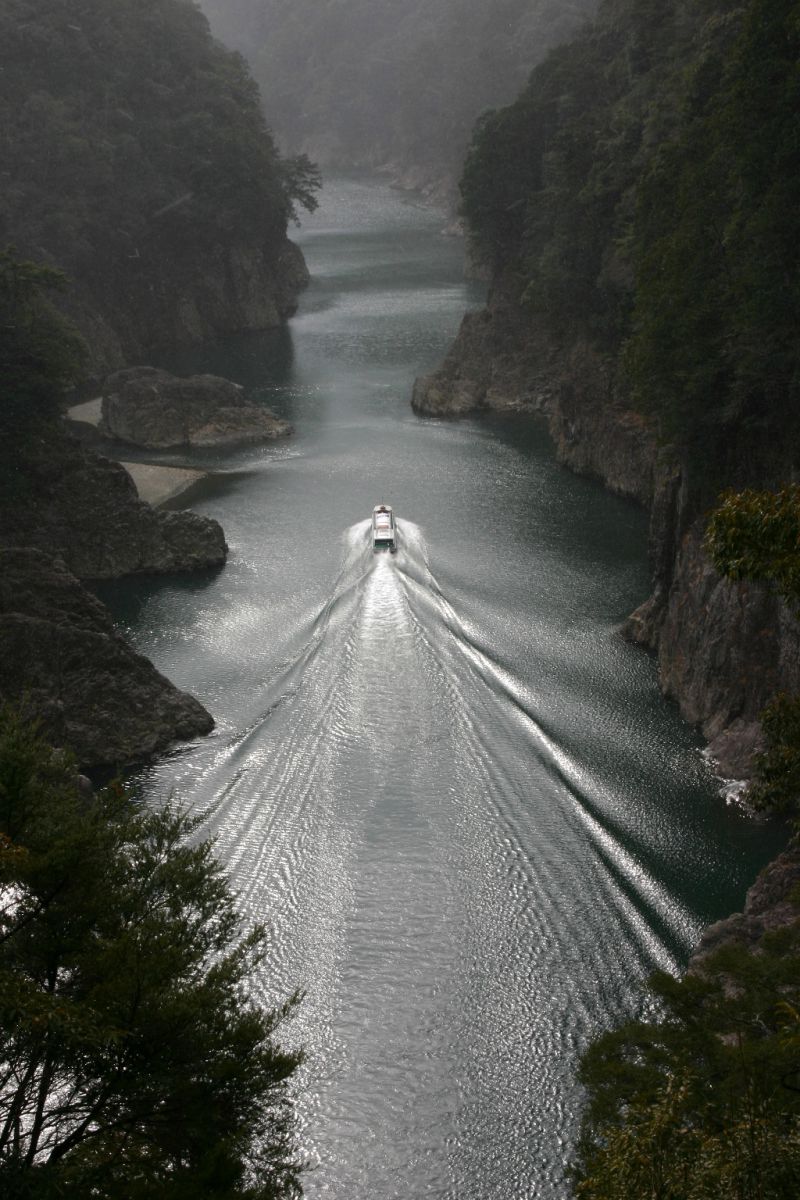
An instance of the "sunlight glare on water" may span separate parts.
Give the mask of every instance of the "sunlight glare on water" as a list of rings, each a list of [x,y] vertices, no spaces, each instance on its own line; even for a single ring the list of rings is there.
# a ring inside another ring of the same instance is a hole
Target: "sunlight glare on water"
[[[153,803],[173,791],[198,813],[229,869],[245,919],[269,924],[272,950],[253,990],[270,1005],[300,986],[307,994],[286,1036],[305,1045],[308,1057],[296,1087],[302,1146],[315,1168],[305,1181],[308,1196],[343,1199],[559,1200],[569,1194],[562,1175],[580,1107],[574,1072],[578,1053],[595,1033],[642,1006],[640,983],[654,967],[681,968],[702,925],[741,905],[745,888],[781,838],[724,807],[701,759],[697,740],[658,693],[653,661],[618,637],[618,624],[647,593],[645,514],[556,466],[545,431],[532,417],[489,418],[452,423],[414,418],[408,403],[412,380],[439,360],[475,293],[461,278],[461,245],[440,235],[440,216],[371,181],[333,180],[301,237],[314,280],[289,331],[252,336],[167,364],[220,372],[247,384],[296,425],[292,441],[189,460],[220,472],[194,506],[221,521],[232,549],[229,564],[215,577],[144,582],[108,590],[119,620],[139,649],[214,712],[218,730],[140,773],[138,784]],[[372,553],[368,516],[384,500],[398,517],[398,554]]]

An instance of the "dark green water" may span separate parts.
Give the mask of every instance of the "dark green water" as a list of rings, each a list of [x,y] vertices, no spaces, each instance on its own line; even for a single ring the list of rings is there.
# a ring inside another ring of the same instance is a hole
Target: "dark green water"
[[[701,758],[697,739],[658,694],[653,661],[619,639],[617,624],[646,595],[645,518],[637,509],[557,467],[542,429],[523,419],[447,422],[415,419],[407,405],[412,379],[439,359],[472,297],[461,280],[460,245],[439,236],[439,217],[378,186],[347,180],[332,185],[300,238],[315,279],[289,332],[239,341],[177,365],[220,370],[257,388],[297,425],[292,441],[204,461],[227,474],[193,503],[222,522],[232,549],[227,568],[212,579],[125,586],[113,598],[122,625],[164,672],[203,701],[219,721],[216,732],[142,774],[141,785],[153,799],[173,791],[199,813],[228,865],[246,917],[266,921],[273,931],[270,964],[253,986],[267,1003],[303,986],[308,995],[289,1035],[306,1046],[309,1058],[297,1088],[303,1147],[316,1166],[306,1182],[309,1196],[353,1200],[429,1197],[475,1200],[564,1197],[562,1173],[580,1106],[573,1066],[587,1038],[640,1006],[640,983],[655,966],[680,969],[702,925],[740,906],[748,883],[782,840],[781,830],[755,825],[724,804]],[[401,546],[395,558],[370,552],[367,516],[379,500],[394,504]]]

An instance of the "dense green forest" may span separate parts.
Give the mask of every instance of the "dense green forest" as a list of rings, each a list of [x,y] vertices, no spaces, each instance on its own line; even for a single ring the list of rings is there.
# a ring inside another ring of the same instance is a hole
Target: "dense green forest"
[[[618,385],[635,405],[655,420],[662,439],[680,445],[702,469],[693,476],[704,501],[721,485],[779,483],[797,452],[800,214],[800,145],[796,133],[800,97],[800,8],[791,0],[664,0],[605,0],[595,24],[534,71],[527,87],[515,104],[486,116],[476,130],[462,179],[463,209],[476,247],[500,275],[513,269],[516,296],[563,341],[587,338],[618,366]]]
[[[147,345],[163,326],[166,336],[224,321],[224,311],[189,312],[198,287],[198,264],[220,279],[218,308],[236,304],[235,288],[225,276],[232,255],[260,257],[273,265],[284,249],[286,229],[298,203],[313,203],[314,172],[306,163],[281,159],[266,125],[257,89],[241,58],[213,41],[202,13],[189,0],[83,0],[67,6],[55,0],[7,0],[0,9],[0,131],[3,184],[0,201],[0,246],[14,245],[20,254],[64,269],[74,282],[78,317],[91,334],[93,317],[108,322],[124,347]]]
[[[217,35],[247,54],[263,93],[270,118],[281,138],[324,162],[342,165],[389,166],[423,185],[457,178],[472,123],[483,109],[510,100],[523,85],[532,66],[552,47],[569,35],[596,6],[596,0],[493,0],[479,5],[470,0],[341,0],[337,3],[300,0],[200,0]]]

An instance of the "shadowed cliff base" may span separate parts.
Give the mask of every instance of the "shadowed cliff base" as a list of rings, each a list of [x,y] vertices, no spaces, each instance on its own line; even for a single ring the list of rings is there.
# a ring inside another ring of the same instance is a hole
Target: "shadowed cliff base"
[[[160,674],[148,659],[132,650],[114,628],[113,621],[103,605],[84,588],[59,559],[52,559],[34,549],[0,549],[0,627],[4,649],[0,666],[0,699],[23,707],[26,715],[39,720],[42,733],[54,746],[70,748],[82,767],[121,767],[157,754],[178,739],[185,740],[210,732],[215,722],[199,701],[181,691]]]

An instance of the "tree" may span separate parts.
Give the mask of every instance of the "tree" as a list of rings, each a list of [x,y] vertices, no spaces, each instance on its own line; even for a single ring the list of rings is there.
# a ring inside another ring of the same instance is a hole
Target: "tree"
[[[718,507],[711,513],[704,543],[714,565],[723,576],[735,581],[747,580],[766,583],[772,587],[796,615],[800,614],[800,485],[789,485],[777,491],[745,490],[741,492],[728,491],[722,494]],[[754,759],[754,780],[747,797],[755,807],[791,815],[800,809],[800,696],[779,693],[759,716],[766,746]]]
[[[720,496],[719,505],[710,516],[705,544],[714,565],[720,573],[733,580],[757,580],[771,584],[786,603],[795,609],[800,608],[800,486],[792,484],[777,491],[747,489],[740,492],[726,491]]]
[[[598,1040],[583,1057],[581,1076],[589,1094],[574,1181],[579,1200],[793,1200],[800,1192],[800,1045],[797,1004],[800,994],[800,921],[763,938],[757,953],[732,945],[722,948],[681,981],[659,972],[650,985],[664,1016],[657,1022],[632,1022]]]
[[[63,289],[66,281],[62,273],[46,266],[18,260],[9,249],[0,252],[0,429],[4,443],[8,434],[22,436],[57,412],[64,390],[79,379],[85,356],[85,345],[77,332],[49,303],[48,292]]]
[[[172,807],[151,812],[116,784],[87,796],[68,757],[54,752],[17,717],[7,711],[0,717],[0,1142],[0,1190],[5,1197],[157,1197],[161,1200],[215,1197],[276,1200],[301,1194],[287,1082],[302,1056],[281,1049],[275,1036],[298,999],[266,1012],[247,997],[247,975],[263,957],[263,929],[242,936],[232,896],[209,843],[190,840],[195,824]]]

